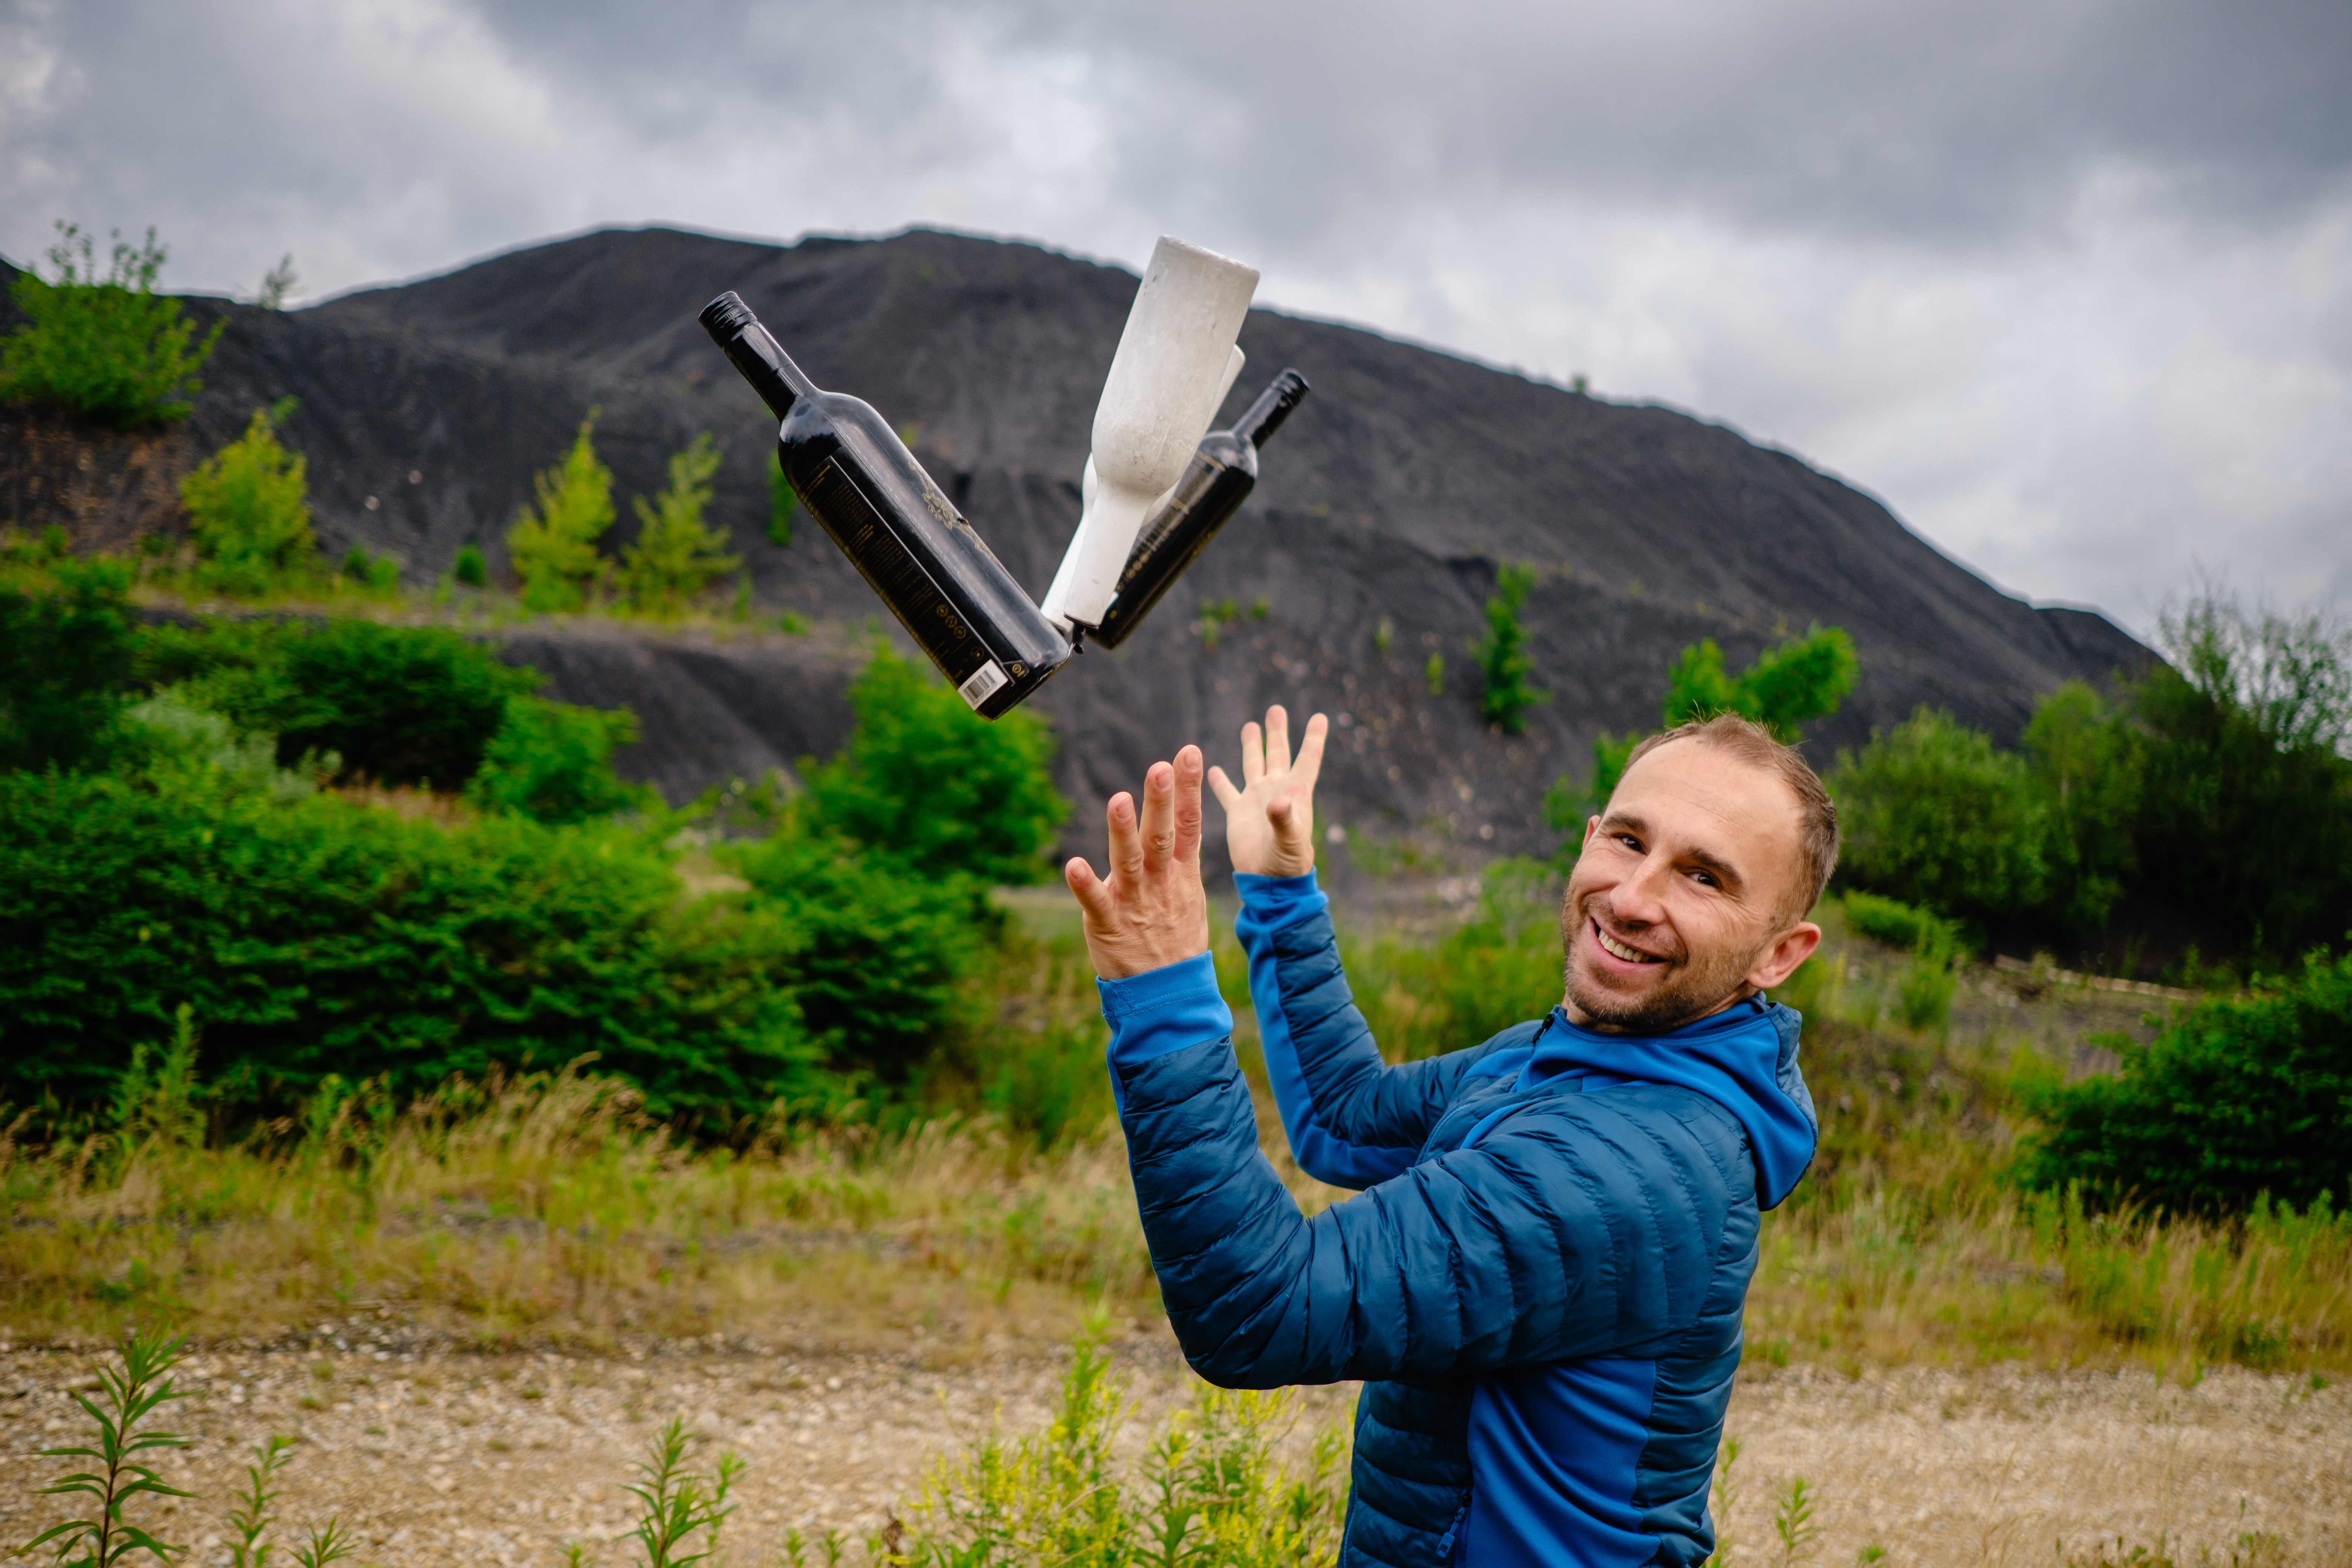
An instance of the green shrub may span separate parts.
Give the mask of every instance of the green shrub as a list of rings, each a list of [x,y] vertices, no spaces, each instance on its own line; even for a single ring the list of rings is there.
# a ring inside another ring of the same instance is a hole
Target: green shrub
[[[1685,647],[1670,668],[1661,719],[1666,729],[1730,712],[1756,721],[1786,742],[1795,743],[1805,722],[1834,713],[1859,680],[1859,662],[1851,637],[1841,627],[1818,627],[1766,650],[1736,677],[1727,673],[1721,647],[1711,637]],[[1636,731],[1621,736],[1603,731],[1594,737],[1591,774],[1581,784],[1564,774],[1545,794],[1543,810],[1547,825],[1564,837],[1557,858],[1571,864],[1579,854],[1584,823],[1603,813],[1644,733]]]
[[[1520,614],[1538,580],[1532,565],[1505,565],[1498,573],[1496,589],[1485,604],[1486,632],[1474,647],[1481,676],[1480,717],[1509,735],[1523,732],[1526,710],[1549,700],[1552,694],[1528,684],[1534,667]]]
[[[2343,942],[2352,920],[2352,626],[2323,616],[2249,612],[2227,594],[2210,590],[2164,621],[2162,641],[2172,663],[2151,671],[2129,691],[2129,709],[2145,736],[2144,786],[2135,833],[2142,880],[2154,890],[2234,931],[2245,950],[2277,963],[2314,944]]]
[[[1840,627],[1819,627],[1764,651],[1736,678],[1726,673],[1721,647],[1711,637],[1685,648],[1671,669],[1662,716],[1666,729],[1729,712],[1756,721],[1785,742],[1795,743],[1805,722],[1834,713],[1859,681],[1859,661],[1851,637]]]
[[[185,316],[180,300],[153,291],[166,254],[150,227],[143,247],[133,248],[116,235],[109,272],[101,279],[95,265],[94,242],[76,226],[58,223],[59,240],[47,253],[57,277],[46,281],[29,270],[16,278],[10,292],[26,321],[0,343],[0,397],[54,403],[125,430],[184,417],[200,384],[195,375],[215,347],[226,321],[216,322],[201,342],[193,342],[195,323]]]
[[[1554,868],[1535,860],[1509,857],[1490,863],[1482,876],[1479,901],[1472,920],[1434,944],[1392,938],[1365,945],[1345,942],[1349,984],[1384,1052],[1416,1058],[1474,1046],[1510,1025],[1543,1016],[1560,1002],[1564,986],[1559,884]]]
[[[831,761],[807,766],[808,795],[824,826],[927,879],[965,878],[990,884],[1032,884],[1051,875],[1045,856],[1071,806],[1052,785],[1053,732],[1041,718],[1019,709],[992,723],[976,716],[958,695],[914,663],[880,646],[849,690],[858,721],[849,745]]]
[[[960,985],[980,951],[983,934],[972,918],[977,889],[911,875],[789,815],[768,837],[718,846],[713,854],[760,894],[789,909],[796,935],[796,994],[806,1029],[835,1068],[873,1072],[887,1083],[902,1083],[964,1016]]]
[[[506,816],[452,829],[320,795],[286,805],[261,792],[159,790],[135,779],[0,773],[0,1099],[86,1106],[108,1102],[137,1045],[170,1037],[176,1009],[189,1006],[213,1081],[246,1084],[265,1105],[291,1106],[328,1079],[379,1079],[396,1100],[427,1092],[452,1074],[559,1067],[590,1053],[644,1089],[652,1113],[723,1122],[786,1098],[832,1093],[794,997],[808,973],[809,927],[793,900],[729,895],[688,900],[667,854],[617,828],[550,828]]]
[[[247,731],[275,734],[281,762],[292,766],[307,752],[337,752],[346,772],[389,784],[422,784],[444,792],[460,789],[472,778],[508,717],[509,699],[530,694],[541,681],[537,672],[505,665],[487,647],[446,628],[388,626],[356,618],[319,621],[210,621],[196,628],[166,626],[149,628],[142,638],[142,672],[152,685],[180,684],[187,700],[223,714]]]
[[[593,408],[579,428],[573,444],[558,464],[534,477],[537,507],[523,507],[506,538],[509,563],[522,584],[522,603],[527,609],[546,613],[579,610],[608,567],[595,546],[614,521],[611,470],[596,457],[592,430],[600,411]]]
[[[75,561],[68,558],[51,565],[46,584],[20,590],[0,584],[0,769],[76,768],[104,760],[115,737],[133,656],[133,635],[126,601],[131,574],[126,565],[108,560]]]
[[[1857,933],[1886,944],[1937,958],[1949,958],[1966,952],[1968,943],[1960,925],[1927,910],[1890,899],[1858,890],[1848,890],[1838,900],[1849,928]]]
[[[392,554],[374,555],[362,545],[354,545],[347,552],[340,569],[343,578],[373,595],[396,598],[400,574],[399,562]]]
[[[469,542],[460,547],[452,562],[451,577],[459,585],[478,589],[487,586],[488,576],[487,559],[478,544]]]
[[[2059,926],[2080,934],[2101,928],[2137,868],[2134,826],[2143,806],[2145,744],[2130,720],[2082,681],[2071,681],[2039,700],[2022,740],[2045,809],[2043,853],[2050,878],[2045,901]]]
[[[268,410],[256,410],[245,434],[197,467],[179,486],[182,501],[189,514],[199,562],[196,578],[206,587],[231,594],[257,595],[309,578],[314,574],[316,551],[307,496],[307,458],[284,449],[276,431],[292,407],[291,398]]]
[[[1989,736],[1958,724],[1948,713],[1923,707],[1894,731],[1874,736],[1859,754],[1843,750],[1825,781],[1838,805],[1843,841],[1839,876],[1857,887],[1966,919],[1999,918],[2040,906],[2047,876],[2042,855],[2042,802],[2023,757],[1995,749]]]
[[[641,531],[624,553],[618,576],[633,606],[640,611],[675,612],[683,603],[699,595],[713,580],[740,564],[741,556],[725,553],[729,532],[710,528],[704,521],[721,457],[707,431],[668,459],[668,483],[650,503],[642,495],[633,499]]]
[[[795,515],[798,506],[797,495],[782,469],[778,450],[771,446],[768,455],[768,474],[770,504],[765,531],[769,542],[779,548],[789,547],[793,539]]]
[[[606,710],[564,704],[528,696],[509,697],[504,720],[486,748],[481,764],[466,786],[466,797],[482,810],[515,813],[546,824],[572,824],[653,806],[659,799],[648,786],[623,782],[612,768],[614,750],[635,742],[639,733],[636,717],[626,710]]]
[[[895,1526],[879,1540],[877,1564],[948,1568],[985,1564],[1054,1564],[1067,1568],[1122,1568],[1147,1563],[1237,1568],[1287,1568],[1332,1561],[1338,1553],[1346,1502],[1346,1439],[1335,1426],[1318,1432],[1295,1467],[1279,1458],[1281,1440],[1299,1415],[1297,1393],[1201,1389],[1192,1408],[1167,1416],[1146,1444],[1139,1462],[1121,1462],[1116,1439],[1129,1402],[1103,1350],[1107,1323],[1097,1315],[1075,1342],[1054,1416],[1042,1433],[1013,1438],[993,1432],[935,1468],[903,1533]]]
[[[1915,954],[1897,980],[1897,995],[1905,1023],[1915,1030],[1940,1029],[1948,1024],[1959,981],[1951,960],[1922,952]]]
[[[2123,1058],[2120,1072],[2066,1084],[2036,1079],[2023,1086],[2028,1104],[2045,1124],[2021,1167],[2029,1184],[2054,1189],[2076,1184],[2107,1203],[2129,1199],[2177,1212],[2243,1213],[2262,1194],[2301,1207],[2352,1192],[2352,955],[2329,962],[2315,955],[2291,982],[2245,997],[2213,999],[2179,1009],[2145,1047],[2121,1036],[2105,1042]]]

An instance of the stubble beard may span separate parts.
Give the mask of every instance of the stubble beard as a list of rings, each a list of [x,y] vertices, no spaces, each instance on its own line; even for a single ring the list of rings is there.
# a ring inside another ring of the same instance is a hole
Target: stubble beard
[[[1661,976],[1639,995],[1631,998],[1591,984],[1576,957],[1595,913],[1607,914],[1606,892],[1578,893],[1571,885],[1563,904],[1564,988],[1567,997],[1592,1025],[1609,1032],[1660,1034],[1713,1012],[1743,992],[1743,977],[1752,965],[1756,954],[1728,952],[1695,958],[1687,950],[1660,961]]]

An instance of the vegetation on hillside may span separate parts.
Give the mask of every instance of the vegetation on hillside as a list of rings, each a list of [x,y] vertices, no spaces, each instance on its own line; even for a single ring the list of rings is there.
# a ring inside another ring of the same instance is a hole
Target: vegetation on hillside
[[[2105,695],[2074,682],[2041,700],[2017,752],[1928,709],[1840,759],[1827,775],[1846,831],[1843,881],[1958,916],[1979,932],[1996,925],[2080,943],[2092,941],[2124,907],[2164,907],[2204,945],[2178,961],[2178,973],[2194,982],[2201,965],[2284,973],[2308,950],[2345,942],[2352,920],[2352,627],[2321,616],[2250,610],[2224,590],[2208,588],[2161,624],[2168,659]]]
[[[23,765],[0,775],[0,1090],[63,1130],[84,1125],[184,1005],[204,1038],[214,1100],[227,1118],[276,1114],[321,1093],[373,1092],[397,1107],[455,1075],[548,1069],[590,1054],[633,1080],[654,1110],[716,1131],[783,1103],[815,1110],[845,1102],[864,1082],[904,1082],[961,1013],[961,982],[980,951],[972,918],[985,880],[1031,875],[1066,808],[1046,782],[1052,739],[1038,720],[990,727],[915,668],[883,652],[859,685],[857,736],[804,799],[740,794],[726,803],[732,838],[713,842],[699,813],[674,814],[611,770],[634,721],[535,698],[536,679],[452,631],[352,621],[222,621],[133,628],[121,600],[125,574],[96,565],[68,569],[45,592],[0,596],[0,653],[47,677],[7,702],[0,749]],[[924,775],[941,765],[987,796],[940,795]],[[961,802],[977,824],[958,834],[940,815]]]
[[[1471,646],[1480,672],[1480,712],[1482,719],[1508,735],[1522,733],[1528,710],[1550,700],[1551,692],[1536,688],[1530,680],[1536,666],[1529,647],[1530,637],[1520,617],[1527,600],[1538,581],[1534,567],[1523,563],[1504,565],[1498,572],[1496,589],[1484,605],[1486,632]]]
[[[55,276],[47,279],[28,270],[12,284],[12,299],[27,320],[0,342],[0,397],[49,403],[127,431],[184,418],[200,384],[196,375],[215,345],[226,322],[218,322],[199,341],[180,300],[154,291],[167,252],[149,228],[143,245],[133,246],[114,235],[109,266],[102,274],[96,263],[94,239],[76,226],[59,222],[58,240],[47,253]]]

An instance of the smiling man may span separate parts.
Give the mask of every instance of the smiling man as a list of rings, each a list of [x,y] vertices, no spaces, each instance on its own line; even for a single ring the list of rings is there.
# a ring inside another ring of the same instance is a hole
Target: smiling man
[[[1270,1077],[1295,1158],[1310,1175],[1361,1193],[1307,1218],[1265,1159],[1207,946],[1200,750],[1190,746],[1147,773],[1142,808],[1122,793],[1108,805],[1110,877],[1068,863],[1112,1031],[1109,1060],[1144,1228],[1171,1323],[1194,1370],[1227,1387],[1361,1380],[1343,1564],[1695,1564],[1714,1550],[1707,1491],[1739,1352],[1743,1300],[1756,1262],[1759,1214],[1786,1197],[1811,1159],[1817,1121],[1797,1066],[1799,1016],[1766,997],[1813,952],[1821,931],[1804,919],[1835,864],[1835,811],[1810,767],[1759,727],[1728,716],[1668,731],[1641,745],[1602,815],[1591,820],[1563,901],[1564,998],[1552,1012],[1465,1050],[1394,1067],[1384,1062],[1348,991],[1313,861],[1312,795],[1327,728],[1317,714],[1293,763],[1283,709],[1243,731],[1244,784],[1213,770],[1243,906],[1238,923]]]

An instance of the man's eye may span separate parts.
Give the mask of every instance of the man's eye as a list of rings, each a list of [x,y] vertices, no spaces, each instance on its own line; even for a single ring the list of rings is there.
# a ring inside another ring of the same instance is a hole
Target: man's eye
[[[1690,873],[1692,879],[1705,886],[1711,887],[1720,887],[1720,882],[1713,873],[1702,870]]]
[[[1636,854],[1642,853],[1642,846],[1638,838],[1633,835],[1622,833],[1615,836],[1616,840],[1621,846]]]

